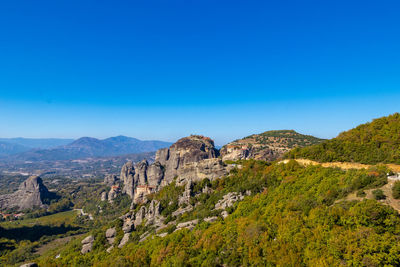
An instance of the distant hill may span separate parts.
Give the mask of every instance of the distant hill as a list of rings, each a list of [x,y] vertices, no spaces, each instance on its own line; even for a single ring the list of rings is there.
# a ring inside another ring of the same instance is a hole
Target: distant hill
[[[54,148],[60,146],[66,145],[74,141],[73,139],[68,139],[46,138],[37,138],[39,139],[31,138],[24,138],[18,137],[20,138],[0,138],[0,156],[6,156],[28,151],[32,149],[43,149]]]
[[[45,160],[65,160],[78,159],[92,157],[106,157],[122,155],[155,151],[161,148],[169,147],[172,144],[168,142],[158,141],[142,141],[135,138],[121,136],[117,136],[101,140],[89,137],[83,137],[74,141],[69,144],[55,148],[47,149],[35,149],[14,155],[11,159],[16,160],[38,161]]]
[[[3,142],[0,141],[0,156],[5,156],[14,154],[26,151],[30,149],[30,148],[20,145],[11,143]]]
[[[287,156],[289,158],[305,158],[315,160],[321,162],[331,162],[335,161],[350,162],[356,162],[368,164],[385,163],[395,163],[400,164],[400,114],[396,113],[389,116],[376,119],[369,123],[363,124],[355,128],[340,134],[335,138],[325,141],[320,144],[304,148],[292,150]]]
[[[275,160],[290,150],[297,147],[303,147],[318,144],[324,140],[309,135],[305,135],[298,133],[293,130],[275,130],[273,131],[269,131],[259,134],[252,135],[239,140],[236,140],[222,147],[220,151],[223,160],[229,160],[250,159],[250,158],[262,160],[268,160],[270,161]]]
[[[66,145],[74,141],[74,139],[49,138],[25,138],[19,137],[17,138],[0,138],[0,142],[2,142],[16,144],[29,148],[39,148],[43,149],[52,148],[60,146]]]

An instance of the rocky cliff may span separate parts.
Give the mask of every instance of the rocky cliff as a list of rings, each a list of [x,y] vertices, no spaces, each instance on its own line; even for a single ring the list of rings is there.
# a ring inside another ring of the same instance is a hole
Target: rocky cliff
[[[20,210],[29,209],[36,207],[45,207],[48,200],[54,197],[54,194],[48,191],[42,180],[39,176],[31,176],[20,185],[18,190],[14,193],[0,196],[0,209],[2,210],[16,208]]]
[[[285,153],[296,147],[303,147],[318,144],[324,140],[312,136],[300,134],[292,130],[280,130],[278,131],[269,131],[259,134],[252,135],[239,140],[236,140],[222,147],[220,153],[223,161],[229,160],[252,159],[272,161],[278,159]]]
[[[122,168],[120,177],[124,184],[123,192],[129,195],[136,202],[142,202],[145,195],[156,191],[161,187],[171,183],[177,176],[179,185],[188,180],[194,181],[208,178],[211,180],[226,175],[228,171],[226,167],[218,157],[218,150],[215,148],[213,140],[207,137],[197,135],[193,135],[181,139],[168,148],[158,150],[156,154],[155,162],[150,164],[145,160],[140,162],[135,165],[131,162],[126,163]]]

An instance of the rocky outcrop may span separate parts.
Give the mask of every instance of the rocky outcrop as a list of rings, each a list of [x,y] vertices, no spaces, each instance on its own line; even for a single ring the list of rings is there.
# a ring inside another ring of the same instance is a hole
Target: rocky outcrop
[[[161,207],[159,202],[153,199],[147,207],[143,205],[136,213],[131,211],[121,217],[123,224],[122,229],[124,233],[124,236],[120,243],[117,247],[121,247],[129,241],[129,237],[131,232],[135,230],[135,228],[142,224],[146,226],[151,225],[157,227],[162,226],[165,219],[160,213],[161,211]]]
[[[92,235],[91,235],[87,237],[81,241],[82,245],[81,253],[84,254],[85,254],[91,251],[93,247],[94,239]]]
[[[184,204],[188,205],[190,202],[190,198],[192,195],[192,186],[193,188],[192,181],[190,180],[186,183],[185,190],[182,196],[180,197],[178,202],[180,206]]]
[[[162,187],[172,182],[178,176],[178,184],[185,184],[188,180],[195,181],[207,178],[211,180],[225,175],[229,172],[229,168],[218,158],[218,150],[214,148],[214,143],[210,138],[197,135],[193,135],[179,140],[169,148],[161,149],[157,151],[154,163],[149,165],[146,160],[140,162],[135,165],[131,162],[126,163],[122,168],[120,177],[124,184],[123,192],[127,193],[133,200],[134,203],[140,203],[146,201],[145,197],[149,194],[157,191]]]
[[[118,177],[116,175],[110,174],[108,175],[106,175],[104,179],[104,184],[109,185],[107,186],[112,186],[118,183],[119,181]]]
[[[234,192],[227,193],[229,194],[224,195],[222,199],[218,201],[215,205],[215,209],[225,209],[234,205],[234,203],[240,200],[243,200],[244,196],[242,194]]]
[[[121,194],[121,190],[119,185],[117,183],[116,185],[112,185],[109,192],[102,192],[101,195],[101,201],[107,201],[107,199],[109,203],[113,203],[114,199],[119,195]]]
[[[14,208],[18,208],[19,210],[30,209],[37,207],[41,208],[46,207],[46,205],[51,199],[56,198],[55,194],[48,191],[42,180],[39,176],[31,176],[20,185],[18,190],[14,193],[0,196],[0,208],[1,210]]]
[[[108,230],[107,228],[106,234],[106,238],[109,244],[112,245],[114,243],[116,235],[116,229],[114,228],[109,228]]]
[[[135,175],[135,169],[132,161],[129,161],[125,164],[124,164],[121,170],[120,177],[124,185],[123,189],[123,193],[129,194],[128,195],[132,198],[133,198],[135,187],[134,177]]]
[[[294,148],[308,146],[322,142],[323,140],[312,136],[300,134],[292,130],[282,130],[278,131],[269,131],[259,134],[252,135],[239,140],[236,140],[222,147],[220,151],[221,156],[224,161],[231,160],[251,159],[273,161],[281,157],[285,153]]]
[[[194,220],[180,223],[176,226],[176,230],[174,231],[177,231],[181,229],[186,228],[190,230],[191,230],[198,224],[199,220],[197,219]]]

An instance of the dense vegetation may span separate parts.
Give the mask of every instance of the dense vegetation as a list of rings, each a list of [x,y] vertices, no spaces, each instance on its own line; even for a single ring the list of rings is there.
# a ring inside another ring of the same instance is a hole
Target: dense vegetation
[[[366,123],[346,132],[341,133],[338,137],[313,146],[302,148],[297,148],[291,151],[287,156],[289,158],[306,158],[322,162],[331,162],[335,161],[350,162],[356,162],[368,164],[387,163],[395,163],[400,164],[400,114],[396,113],[392,115],[373,120],[371,123]]]
[[[200,194],[196,195],[196,208],[185,216],[188,221],[192,216],[200,219],[213,213],[212,205],[227,192],[251,192],[251,194],[228,211],[232,214],[225,219],[220,218],[212,224],[203,221],[191,231],[184,229],[172,233],[163,238],[157,237],[151,238],[139,243],[136,239],[121,249],[114,249],[110,254],[105,251],[104,226],[101,231],[93,232],[97,239],[94,251],[85,255],[80,254],[80,240],[76,240],[63,249],[59,259],[54,258],[61,250],[55,250],[39,260],[41,266],[67,265],[72,266],[90,265],[105,266],[214,266],[222,265],[233,266],[261,265],[266,266],[335,266],[339,265],[352,266],[363,266],[400,265],[400,242],[400,219],[397,211],[374,200],[354,201],[337,201],[350,193],[365,189],[379,187],[386,183],[386,169],[378,166],[368,170],[351,170],[345,171],[335,168],[324,168],[320,166],[303,167],[291,160],[288,164],[268,164],[264,162],[244,161],[242,169],[236,169],[230,176],[210,182],[206,181],[194,185],[194,190],[198,192],[205,186],[211,186],[214,191],[207,196]],[[167,196],[175,200],[182,189],[175,190],[170,187],[161,194],[152,196],[162,201]],[[172,218],[179,220],[183,218]]]

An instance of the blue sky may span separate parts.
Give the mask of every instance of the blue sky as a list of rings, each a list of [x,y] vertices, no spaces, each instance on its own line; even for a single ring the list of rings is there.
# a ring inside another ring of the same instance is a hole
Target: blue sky
[[[62,0],[58,1],[3,1],[0,5],[0,137],[72,137],[91,136],[101,138],[122,134],[143,139],[157,139],[173,141],[188,134],[203,134],[214,138],[217,144],[223,144],[237,138],[273,129],[291,129],[325,138],[334,137],[340,132],[372,119],[399,111],[400,89],[400,1],[250,1],[93,1]]]

